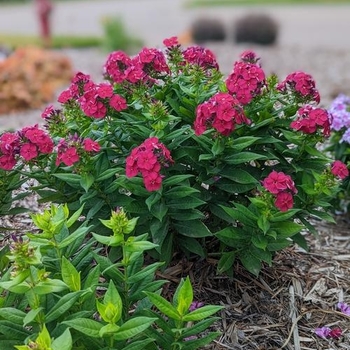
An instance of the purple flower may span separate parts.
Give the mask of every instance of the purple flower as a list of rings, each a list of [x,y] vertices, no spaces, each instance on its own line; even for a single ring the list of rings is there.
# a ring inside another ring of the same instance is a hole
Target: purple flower
[[[191,312],[205,305],[204,304],[203,302],[193,301],[195,302],[192,302],[189,308],[190,313]]]
[[[350,305],[347,304],[343,302],[339,302],[337,305],[338,309],[343,313],[349,316],[350,316]]]
[[[347,128],[346,129],[350,127],[350,113],[349,109],[350,103],[350,97],[349,97],[345,95],[341,94],[336,98],[334,99],[328,111],[332,116],[333,118],[331,126],[332,130],[339,131],[343,128]],[[347,138],[341,140],[341,142],[343,141],[348,142]]]
[[[316,328],[315,330],[315,334],[320,337],[326,339],[328,336],[329,338],[330,332],[331,334],[331,329],[328,327],[323,327],[319,328]]]

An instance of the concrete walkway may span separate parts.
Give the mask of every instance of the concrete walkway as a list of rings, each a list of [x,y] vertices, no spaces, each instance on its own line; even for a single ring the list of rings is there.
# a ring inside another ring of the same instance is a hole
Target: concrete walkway
[[[108,16],[121,16],[130,34],[142,38],[147,46],[160,46],[164,38],[181,34],[189,28],[194,19],[205,16],[213,18],[219,18],[227,25],[227,30],[232,32],[234,21],[247,13],[256,12],[269,13],[280,25],[279,41],[286,45],[292,45],[336,49],[350,49],[350,4],[334,5],[293,5],[245,6],[206,8],[185,8],[186,0],[110,0],[78,1],[70,0],[65,2],[56,3],[53,20],[53,29],[55,34],[88,35],[103,35],[102,20]],[[10,6],[0,5],[0,33],[17,34],[38,34],[38,26],[32,2],[27,4]]]

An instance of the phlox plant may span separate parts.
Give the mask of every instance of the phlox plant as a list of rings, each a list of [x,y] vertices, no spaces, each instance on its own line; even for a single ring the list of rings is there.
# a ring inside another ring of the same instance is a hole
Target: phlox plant
[[[35,179],[39,185],[33,188],[40,196],[42,201],[67,203],[70,210],[77,210],[83,203],[85,220],[103,235],[104,230],[99,219],[106,219],[114,208],[120,207],[133,216],[139,217],[135,230],[136,235],[150,234],[149,240],[158,246],[148,251],[150,255],[168,264],[176,252],[184,255],[217,258],[218,273],[231,273],[235,261],[240,261],[249,272],[258,275],[263,263],[271,264],[275,252],[296,242],[307,249],[304,231],[316,232],[312,219],[333,221],[328,202],[337,194],[340,181],[349,174],[344,163],[333,164],[333,160],[319,149],[330,133],[330,116],[327,110],[319,107],[320,97],[314,80],[309,74],[299,71],[291,73],[281,81],[273,75],[267,77],[255,52],[244,52],[226,77],[221,73],[214,54],[209,49],[195,46],[183,48],[175,37],[164,40],[164,49],[144,48],[132,58],[120,50],[109,54],[103,68],[104,82],[95,83],[86,73],[76,73],[71,85],[57,97],[63,108],[46,107],[42,115],[45,122],[45,132],[36,126],[31,132],[27,130],[1,135],[0,166],[9,171],[20,171],[23,177]],[[113,260],[117,253],[112,248],[108,257]],[[17,169],[23,162],[27,167]]]
[[[349,165],[350,161],[350,150],[349,146],[350,142],[350,97],[340,93],[332,102],[328,110],[332,117],[331,120],[331,136],[327,145],[326,150],[330,152],[331,156],[337,160]],[[341,189],[336,197],[332,202],[335,209],[340,213],[346,213],[349,211],[350,193],[350,187],[349,178],[346,178],[341,185]]]
[[[161,287],[168,281],[155,278],[155,274],[162,262],[144,265],[144,252],[156,246],[147,240],[147,234],[134,236],[134,231],[138,218],[128,219],[127,214],[121,209],[112,212],[109,219],[102,220],[102,224],[110,231],[106,236],[92,231],[92,227],[86,221],[80,220],[83,206],[71,215],[67,205],[53,206],[45,210],[41,213],[31,215],[37,231],[13,236],[9,241],[9,249],[5,257],[1,256],[1,264],[8,264],[0,280],[0,338],[1,350],[17,349],[64,350],[78,349],[91,350],[112,350],[117,349],[134,350],[181,349],[188,350],[201,348],[217,337],[220,333],[206,331],[216,319],[213,315],[223,307],[218,306],[198,304],[194,307],[192,284],[188,277],[181,281],[175,292],[172,304],[161,296]],[[101,254],[102,249],[112,248],[119,248],[120,256],[116,263]]]

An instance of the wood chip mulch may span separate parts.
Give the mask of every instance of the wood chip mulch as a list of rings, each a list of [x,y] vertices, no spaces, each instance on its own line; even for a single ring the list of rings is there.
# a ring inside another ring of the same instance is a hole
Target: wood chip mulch
[[[237,350],[312,350],[318,349],[327,350],[350,349],[350,317],[337,308],[337,302],[344,302],[350,305],[350,223],[340,216],[338,224],[318,224],[319,237],[308,235],[309,251],[307,252],[295,245],[276,254],[271,267],[265,266],[258,277],[251,275],[239,264],[235,265],[233,278],[216,275],[216,261],[210,260],[195,262],[181,261],[166,270],[161,277],[177,283],[181,276],[191,275],[196,300],[209,304],[225,306],[219,315],[220,319],[213,325],[211,330],[223,332],[221,336],[205,349],[218,350],[232,349]],[[343,335],[338,339],[322,339],[315,334],[315,329],[326,326],[332,328],[340,326]]]

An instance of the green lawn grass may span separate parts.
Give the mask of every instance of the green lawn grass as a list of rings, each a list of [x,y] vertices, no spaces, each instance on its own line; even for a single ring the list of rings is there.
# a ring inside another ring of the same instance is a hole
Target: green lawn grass
[[[332,5],[339,4],[350,4],[350,0],[188,0],[186,5],[190,7],[213,6],[224,6],[247,5],[264,5],[275,4],[279,5],[284,4],[332,4]]]
[[[90,36],[54,36],[52,39],[52,44],[53,48],[66,48],[71,47],[75,48],[94,47],[102,45],[102,38]],[[36,36],[14,35],[0,34],[0,43],[6,47],[13,49],[19,47],[35,45],[36,46],[41,46],[41,42],[40,38]]]

